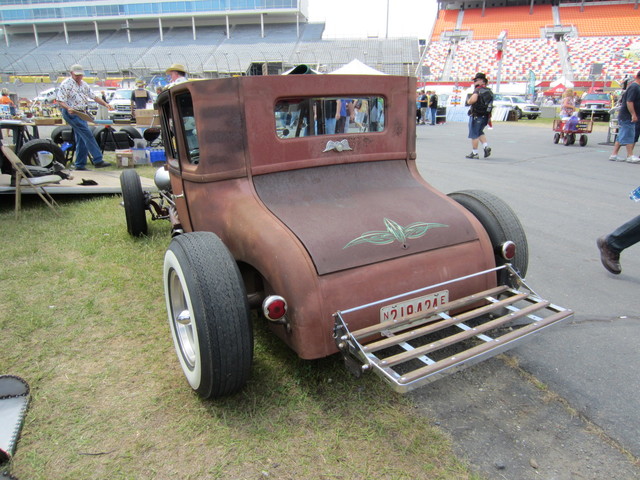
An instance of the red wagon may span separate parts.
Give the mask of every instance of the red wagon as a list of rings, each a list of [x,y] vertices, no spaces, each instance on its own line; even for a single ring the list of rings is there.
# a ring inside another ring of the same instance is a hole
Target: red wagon
[[[579,145],[585,147],[588,142],[588,134],[592,132],[593,126],[593,119],[581,120],[575,125],[568,124],[568,122],[560,119],[554,119],[553,126],[554,136],[553,141],[556,145],[561,142],[568,146],[574,144],[578,135],[579,135]]]

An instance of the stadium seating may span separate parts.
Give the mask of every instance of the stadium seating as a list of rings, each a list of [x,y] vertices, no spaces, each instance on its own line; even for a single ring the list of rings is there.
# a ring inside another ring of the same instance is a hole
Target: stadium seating
[[[423,58],[423,64],[430,67],[432,80],[454,81],[467,79],[477,71],[483,71],[495,78],[498,65],[496,40],[502,31],[508,31],[507,43],[502,56],[502,81],[525,82],[532,70],[538,80],[553,80],[562,76],[578,79],[590,79],[592,63],[602,63],[602,72],[598,79],[620,79],[637,71],[637,63],[623,57],[621,52],[632,44],[640,41],[640,11],[631,3],[605,6],[590,4],[582,11],[579,7],[536,5],[532,14],[529,6],[494,7],[483,9],[449,10],[440,11],[435,24],[431,41]],[[566,49],[560,48],[555,39],[545,39],[545,29],[558,24],[570,28],[579,36],[558,39]],[[447,31],[451,34],[470,32],[469,37],[453,44],[447,38]],[[562,54],[567,51],[566,60],[569,70],[563,68]],[[448,52],[453,52],[453,59],[449,61],[450,68],[446,69]]]
[[[570,59],[574,75],[580,78],[588,78],[590,73],[592,63],[601,63],[603,66],[602,71],[602,75],[609,78],[620,78],[639,69],[637,63],[621,56],[622,50],[631,44],[640,40],[640,37],[624,36],[618,37],[585,37],[571,38],[567,39],[567,44],[570,54]]]
[[[445,31],[457,30],[457,23],[459,14],[459,10],[440,10],[432,34],[432,41],[440,40],[440,35]]]
[[[158,39],[144,54],[138,58],[134,65],[135,70],[147,70],[161,72],[170,64],[177,63],[187,66],[204,66],[212,54],[226,38],[226,29],[222,26],[215,26],[211,27],[198,27],[196,31],[196,39],[194,40],[192,27],[173,27],[163,34],[163,40]]]
[[[559,8],[560,16],[563,24],[573,25],[577,27],[579,36],[595,36],[604,37],[630,35],[638,35],[640,27],[640,10],[636,9],[632,3],[622,4],[612,4],[608,3],[607,5],[595,5],[593,4],[587,5],[582,12],[580,7],[563,7]]]
[[[562,74],[559,55],[554,41],[538,39],[515,39],[509,40],[503,52],[502,72],[502,80],[512,82],[527,81],[530,69],[534,72],[537,78],[556,78]],[[467,80],[479,71],[485,72],[495,79],[498,63],[496,58],[497,52],[495,40],[475,40],[459,42],[455,54],[456,60],[451,67],[450,78],[442,80]],[[446,55],[450,46],[447,42],[432,42],[424,63],[430,65],[432,77],[437,78],[441,75]]]
[[[477,40],[484,39],[496,39],[501,32],[507,30],[510,38],[540,38],[540,28],[554,23],[550,5],[536,5],[532,14],[529,6],[519,6],[484,9],[484,16],[481,9],[465,9],[461,30],[473,30],[473,38]]]

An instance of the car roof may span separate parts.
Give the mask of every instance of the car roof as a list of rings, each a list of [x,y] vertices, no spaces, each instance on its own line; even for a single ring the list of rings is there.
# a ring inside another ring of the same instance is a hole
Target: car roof
[[[362,162],[374,160],[415,158],[415,126],[409,127],[410,111],[407,99],[415,90],[415,78],[389,75],[378,76],[368,75],[290,75],[286,76],[257,76],[237,77],[185,82],[169,89],[171,99],[187,93],[191,94],[194,113],[199,122],[206,121],[206,131],[216,133],[200,138],[200,155],[211,160],[197,165],[183,165],[182,170],[198,176],[207,175],[222,179],[231,176],[235,178],[246,175],[248,168],[253,175],[332,164]],[[282,140],[275,133],[274,107],[280,99],[315,97],[363,97],[382,94],[385,98],[385,124],[389,126],[382,131],[352,134],[345,136],[311,136]],[[349,149],[336,154],[334,150],[328,151],[326,144],[348,139]],[[166,96],[160,95],[160,103],[170,100]],[[225,114],[211,114],[217,111]]]

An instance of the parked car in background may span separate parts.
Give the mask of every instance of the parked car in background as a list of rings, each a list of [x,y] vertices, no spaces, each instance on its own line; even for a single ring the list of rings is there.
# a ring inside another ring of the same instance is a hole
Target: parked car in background
[[[528,102],[523,97],[512,95],[494,94],[494,108],[500,106],[507,106],[516,112],[518,120],[524,116],[533,120],[539,117],[541,113],[538,105]]]
[[[588,117],[599,118],[605,121],[609,121],[610,117],[610,111],[613,106],[611,96],[606,93],[588,93],[583,96],[580,103],[579,112],[579,118],[583,119]]]
[[[57,91],[57,87],[44,90],[37,95],[33,100],[35,102],[48,103],[52,103],[56,98]]]
[[[112,90],[107,91],[106,94],[109,104],[114,107],[114,110],[109,111],[109,119],[116,121],[129,121],[132,119],[131,104],[131,96],[134,89],[118,89],[114,91]],[[155,100],[156,94],[152,92],[149,92],[151,100],[148,104],[148,108],[152,108],[151,106]]]
[[[109,111],[109,118],[114,121],[130,121],[132,117],[131,110],[131,99],[132,89],[119,89],[114,92],[108,103],[115,109]]]

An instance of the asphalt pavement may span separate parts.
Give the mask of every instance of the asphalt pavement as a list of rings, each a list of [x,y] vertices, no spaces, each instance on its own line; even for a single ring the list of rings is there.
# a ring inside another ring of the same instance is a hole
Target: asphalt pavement
[[[552,126],[525,120],[495,123],[493,129],[486,131],[493,155],[473,161],[464,157],[472,150],[465,123],[417,127],[418,168],[425,179],[444,193],[467,189],[482,189],[498,195],[514,209],[524,226],[529,242],[529,269],[526,280],[540,296],[575,311],[575,319],[547,331],[509,353],[511,360],[491,360],[418,391],[414,396],[421,409],[449,431],[460,454],[477,470],[490,478],[594,478],[640,478],[640,400],[640,318],[638,295],[640,283],[640,243],[621,254],[622,275],[612,275],[602,267],[595,240],[640,213],[640,204],[629,199],[629,193],[640,184],[640,164],[608,161],[613,146],[607,144],[607,125],[601,121],[588,136],[587,146],[554,144]],[[469,416],[474,415],[479,421],[470,423]],[[536,418],[544,411],[549,417]],[[555,422],[544,427],[550,417]],[[634,153],[640,155],[640,145]]]

